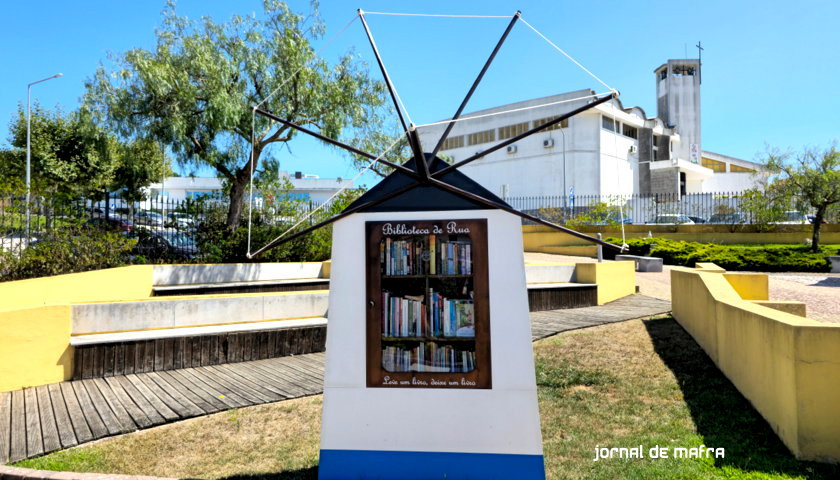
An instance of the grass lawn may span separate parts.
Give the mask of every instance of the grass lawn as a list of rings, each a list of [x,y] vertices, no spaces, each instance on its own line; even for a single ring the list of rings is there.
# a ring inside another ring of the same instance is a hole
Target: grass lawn
[[[759,479],[794,478],[839,478],[840,467],[795,460],[767,424],[716,368],[693,340],[670,318],[641,321],[631,321],[561,334],[535,343],[540,407],[547,474],[549,479],[684,478]],[[316,478],[321,397],[317,396],[216,414],[101,441],[16,464],[30,468],[200,478],[283,479]],[[725,458],[677,459],[647,459],[649,447],[695,447],[701,445],[725,449]],[[643,447],[645,458],[593,460],[595,447]]]

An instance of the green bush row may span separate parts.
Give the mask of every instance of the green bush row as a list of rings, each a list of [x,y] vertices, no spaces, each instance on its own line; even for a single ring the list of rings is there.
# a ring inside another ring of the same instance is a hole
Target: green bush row
[[[83,226],[70,226],[54,230],[52,234],[32,244],[18,256],[8,252],[0,251],[0,280],[5,281],[88,271],[121,266],[131,262],[129,254],[136,241],[125,237],[116,233]]]
[[[679,241],[656,237],[628,239],[626,243],[630,246],[629,254],[662,258],[666,264],[679,266],[694,267],[697,262],[711,262],[727,270],[736,271],[757,271],[776,272],[787,271],[810,272],[830,272],[830,263],[825,257],[829,255],[837,255],[840,248],[833,246],[822,246],[819,253],[812,253],[808,245],[798,245],[782,246],[776,245],[763,247],[733,246]],[[620,244],[622,239],[614,238],[606,238],[609,242]]]

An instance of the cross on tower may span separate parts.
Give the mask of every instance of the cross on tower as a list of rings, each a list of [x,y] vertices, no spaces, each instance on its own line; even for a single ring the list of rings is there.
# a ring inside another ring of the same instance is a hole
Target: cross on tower
[[[699,40],[696,46],[698,50],[698,57],[699,83],[702,84],[702,51],[705,49],[700,45],[702,44]]]

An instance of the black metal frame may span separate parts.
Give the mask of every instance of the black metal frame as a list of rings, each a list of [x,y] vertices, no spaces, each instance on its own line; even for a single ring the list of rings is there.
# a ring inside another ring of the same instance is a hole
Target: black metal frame
[[[499,209],[536,223],[553,228],[593,243],[599,244],[618,251],[623,251],[622,247],[598,239],[519,211],[505,204],[501,204],[449,184],[439,179],[447,173],[529,136],[546,129],[564,120],[615,98],[615,93],[611,93],[539,126],[513,137],[462,161],[446,167],[433,173],[429,173],[429,165],[423,153],[418,133],[414,125],[406,125],[396,94],[364,17],[364,12],[360,9],[358,12],[403,127],[414,157],[416,170],[384,160],[351,146],[329,138],[261,109],[254,107],[254,112],[353,153],[377,161],[411,177],[416,181],[373,200],[350,208],[331,218],[300,231],[288,237],[276,240],[259,249],[250,256],[253,257],[277,246],[295,239],[352,214],[368,209],[406,192],[418,186],[434,186],[461,197],[495,209]],[[429,157],[429,161],[433,161],[478,85],[522,12],[517,11],[512,19],[462,102]]]

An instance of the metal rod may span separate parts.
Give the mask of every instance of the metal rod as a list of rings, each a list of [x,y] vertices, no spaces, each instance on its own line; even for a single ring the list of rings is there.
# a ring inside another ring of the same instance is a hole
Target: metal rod
[[[288,237],[273,241],[253,253],[250,258],[253,258],[262,253],[270,249],[293,240],[359,211],[365,209],[372,207],[403,193],[419,185],[419,182],[414,182],[379,198],[346,210],[329,219],[307,228]]]
[[[349,151],[353,153],[367,158],[373,160],[377,159],[378,157],[351,146],[325,136],[277,116],[269,112],[255,107],[253,111],[297,130],[315,137],[321,140]],[[379,158],[378,162],[390,167],[403,173],[410,175],[414,178],[418,178],[416,172],[401,165]]]
[[[521,11],[517,11],[514,15],[483,67],[479,74],[473,83],[470,89],[455,113],[433,150],[431,160],[436,156],[455,124],[455,120],[457,120],[484,76],[514,25],[521,15]]]
[[[564,120],[603,103],[615,97],[613,93],[572,111],[562,115],[544,124],[511,138],[460,162],[448,166],[432,174],[432,177],[438,177],[443,175],[452,170],[460,167],[507,146],[533,134],[546,129]]]
[[[545,226],[551,227],[587,241],[597,244],[602,245],[620,252],[624,250],[621,247],[604,241],[544,220],[519,211],[509,206],[493,202],[477,195],[431,177],[431,184],[438,187],[460,196],[483,204],[498,209],[505,211]]]
[[[409,128],[403,116],[402,112],[396,93],[380,55],[377,47],[364,16],[364,12],[360,9],[358,9],[358,14],[370,43],[377,62],[382,73],[391,96],[404,131],[408,137],[409,133]]]
[[[409,134],[411,148],[414,153],[416,170],[421,181],[427,182],[430,177],[429,174],[429,167],[423,154],[422,147],[420,143],[418,131],[413,124],[410,127],[410,136]]]

